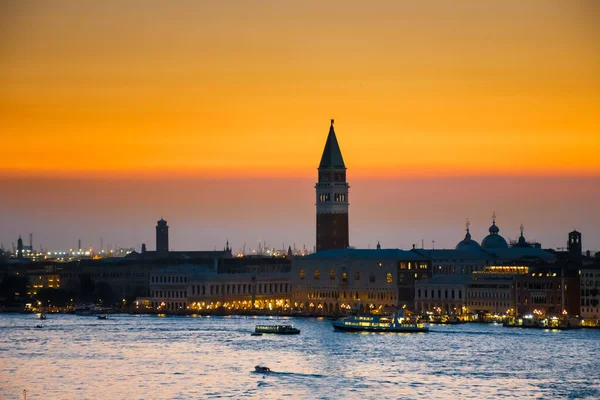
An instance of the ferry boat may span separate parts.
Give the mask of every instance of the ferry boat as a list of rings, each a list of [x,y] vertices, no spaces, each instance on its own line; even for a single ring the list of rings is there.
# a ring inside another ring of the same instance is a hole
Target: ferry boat
[[[423,324],[404,317],[404,313],[398,312],[391,316],[379,316],[375,315],[369,316],[351,316],[341,320],[331,322],[335,331],[353,331],[357,332],[361,331],[374,332],[404,332],[408,333],[417,332],[428,332],[430,329]]]
[[[299,334],[301,330],[295,328],[291,325],[256,325],[255,329],[255,333],[272,334]]]
[[[556,317],[539,319],[532,315],[525,315],[525,316],[516,318],[514,317],[508,317],[503,324],[504,327],[535,328],[533,329],[545,329],[562,330],[581,329],[580,325],[572,322],[565,318],[558,318]]]

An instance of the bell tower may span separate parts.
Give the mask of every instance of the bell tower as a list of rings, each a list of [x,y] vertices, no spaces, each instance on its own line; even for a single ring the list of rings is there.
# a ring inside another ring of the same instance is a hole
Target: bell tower
[[[157,255],[162,256],[167,256],[169,249],[169,243],[168,228],[167,221],[162,218],[157,222],[156,231],[156,251]]]
[[[341,249],[349,247],[348,198],[349,185],[346,181],[346,169],[334,129],[334,121],[332,118],[329,132],[318,170],[318,182],[315,187],[316,191],[316,252],[332,249]]]

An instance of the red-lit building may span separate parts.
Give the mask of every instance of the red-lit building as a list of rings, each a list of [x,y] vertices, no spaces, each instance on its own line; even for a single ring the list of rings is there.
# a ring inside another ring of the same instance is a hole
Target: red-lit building
[[[562,315],[564,310],[570,316],[579,315],[579,305],[580,301],[579,288],[579,276],[576,270],[553,268],[537,268],[525,275],[518,276],[516,282],[516,296],[518,313],[521,315],[532,314],[534,313],[544,315]]]

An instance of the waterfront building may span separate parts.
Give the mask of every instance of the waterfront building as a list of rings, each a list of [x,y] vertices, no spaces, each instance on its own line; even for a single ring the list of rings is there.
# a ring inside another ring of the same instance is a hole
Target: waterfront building
[[[580,289],[579,275],[577,270],[568,269],[560,265],[547,265],[533,268],[526,274],[518,276],[516,282],[516,288],[517,310],[519,315],[535,314],[540,315],[550,315],[559,316],[564,315],[573,316],[578,315],[580,311],[579,306],[580,302],[579,287]]]
[[[514,314],[516,309],[515,282],[518,276],[527,274],[529,270],[528,266],[511,265],[511,266],[501,265],[503,266],[489,266],[472,274],[471,279],[467,286],[467,301],[466,312],[483,316],[490,314],[500,315]]]
[[[579,272],[580,282],[580,311],[581,317],[585,320],[592,320],[595,326],[600,319],[600,263],[595,264],[582,267]]]
[[[192,265],[182,265],[175,267],[165,267],[151,272],[150,277],[149,291],[150,293],[149,299],[152,304],[152,309],[167,311],[172,311],[185,310],[187,307],[187,296],[188,278],[198,271],[198,269],[203,270],[209,267]]]
[[[515,299],[515,285],[516,275],[525,274],[530,270],[528,266],[501,266],[487,266],[468,275],[461,274],[441,275],[434,276],[432,279],[416,282],[416,295],[415,302],[417,312],[431,312],[437,314],[468,314],[484,316],[488,314],[504,314],[516,308]]]
[[[188,304],[192,310],[208,310],[221,308],[228,311],[243,311],[256,310],[286,312],[290,310],[292,289],[289,273],[244,274],[207,274],[193,278],[188,289]]]
[[[348,200],[349,186],[346,180],[346,168],[336,136],[334,129],[334,121],[332,118],[329,132],[318,169],[318,182],[315,187],[316,191],[316,252],[332,249],[343,249],[349,246]]]
[[[471,278],[469,275],[460,275],[442,275],[434,276],[430,279],[426,279],[415,282],[415,311],[422,313],[447,314],[462,314],[467,312],[467,287]]]
[[[372,250],[347,248],[349,249],[334,249],[315,253],[305,257],[295,258],[292,262],[292,306],[299,312],[313,314],[337,314],[353,309],[364,312],[406,307],[413,310],[415,281],[431,277],[431,262],[415,252],[395,249],[378,249]]]
[[[149,280],[151,272],[164,264],[158,262],[135,260],[124,258],[106,258],[95,260],[83,260],[62,264],[59,271],[62,288],[85,295],[87,291],[93,291],[96,286],[102,284],[109,288],[113,296],[118,299],[132,299],[139,296],[146,296],[149,291]]]
[[[61,288],[60,274],[56,272],[42,272],[38,274],[30,274],[29,277],[31,289],[31,294],[36,295],[39,290],[44,289],[56,289]]]
[[[273,272],[265,273],[237,273],[229,274],[217,273],[211,266],[183,265],[177,267],[163,268],[156,271],[151,275],[149,300],[153,309],[159,311],[181,312],[198,311],[247,311],[251,310],[286,311],[290,309],[291,291],[290,273]]]

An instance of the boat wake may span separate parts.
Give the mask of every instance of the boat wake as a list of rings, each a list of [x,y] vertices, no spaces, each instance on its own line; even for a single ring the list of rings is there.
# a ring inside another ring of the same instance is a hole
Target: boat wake
[[[282,372],[272,371],[272,370],[266,373],[264,372],[252,371],[252,373],[264,375],[275,376],[297,377],[310,378],[322,378],[326,376],[319,374],[308,374],[302,373],[286,372]]]

